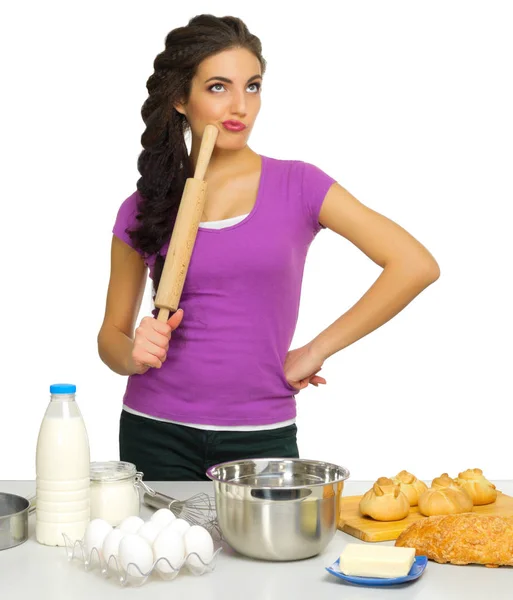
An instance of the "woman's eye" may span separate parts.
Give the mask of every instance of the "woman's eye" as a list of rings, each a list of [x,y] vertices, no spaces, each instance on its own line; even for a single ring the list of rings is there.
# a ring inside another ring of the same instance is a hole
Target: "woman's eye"
[[[211,91],[215,93],[222,91],[224,89],[224,85],[220,83],[216,83],[218,84],[214,84],[208,89]],[[256,87],[256,92],[258,92],[261,88],[261,84],[259,83],[253,83],[248,86],[248,88],[255,87]],[[223,88],[221,89],[215,89],[217,88]]]

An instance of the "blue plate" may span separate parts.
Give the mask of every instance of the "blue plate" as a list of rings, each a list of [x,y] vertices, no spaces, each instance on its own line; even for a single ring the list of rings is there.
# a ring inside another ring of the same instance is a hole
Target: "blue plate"
[[[343,574],[339,569],[339,558],[330,567],[326,567],[326,570],[331,574],[345,581],[359,585],[372,586],[381,586],[394,585],[414,580],[418,578],[422,574],[426,567],[429,559],[425,556],[416,556],[411,568],[409,572],[406,576],[393,578],[375,578],[356,576],[351,576]]]

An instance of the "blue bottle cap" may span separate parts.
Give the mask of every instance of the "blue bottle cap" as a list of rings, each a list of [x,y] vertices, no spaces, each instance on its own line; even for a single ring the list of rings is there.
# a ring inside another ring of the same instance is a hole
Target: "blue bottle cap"
[[[53,394],[72,394],[76,393],[76,385],[72,384],[68,384],[63,383],[59,384],[52,384],[50,387],[50,393]]]

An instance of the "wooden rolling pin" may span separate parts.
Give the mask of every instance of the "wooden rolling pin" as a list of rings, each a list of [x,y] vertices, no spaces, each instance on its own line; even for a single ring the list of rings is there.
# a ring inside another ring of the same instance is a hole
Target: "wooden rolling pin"
[[[204,178],[218,134],[218,129],[212,125],[207,125],[204,130],[194,177],[187,179],[183,192],[162,273],[154,304],[159,310],[157,319],[164,322],[168,320],[171,312],[177,312],[195,241],[205,202],[207,185]]]

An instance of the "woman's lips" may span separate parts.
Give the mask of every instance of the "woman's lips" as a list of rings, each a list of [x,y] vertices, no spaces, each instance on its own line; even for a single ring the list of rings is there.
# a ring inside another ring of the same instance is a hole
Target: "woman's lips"
[[[229,120],[222,123],[225,128],[230,131],[240,131],[245,130],[246,126],[243,122],[238,121]]]

